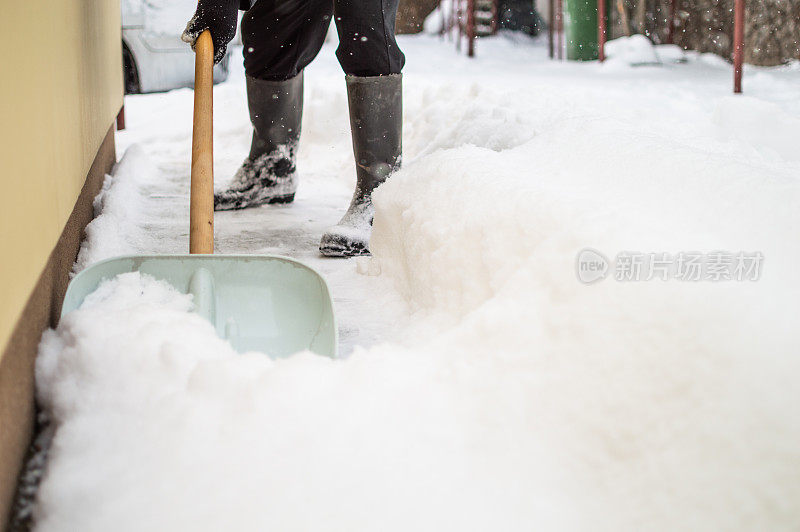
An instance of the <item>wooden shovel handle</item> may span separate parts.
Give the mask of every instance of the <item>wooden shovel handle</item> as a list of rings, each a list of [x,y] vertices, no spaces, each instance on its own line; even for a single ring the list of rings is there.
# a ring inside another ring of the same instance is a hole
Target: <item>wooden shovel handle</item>
[[[214,48],[210,32],[206,30],[198,38],[195,44],[195,71],[191,179],[190,202],[190,254],[212,254],[214,249],[214,237],[213,222],[214,214],[213,191],[213,66]]]

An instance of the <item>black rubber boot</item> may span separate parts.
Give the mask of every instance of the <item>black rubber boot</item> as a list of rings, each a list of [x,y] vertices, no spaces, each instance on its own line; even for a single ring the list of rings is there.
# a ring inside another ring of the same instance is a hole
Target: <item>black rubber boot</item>
[[[348,210],[340,222],[325,233],[320,244],[320,251],[323,255],[344,257],[369,254],[368,246],[374,213],[371,195],[374,189],[384,182],[401,164],[402,113],[402,74],[380,76],[360,77],[350,75],[346,77],[352,137],[356,164],[357,180],[355,192]]]
[[[248,104],[253,130],[250,152],[227,189],[216,193],[214,199],[215,210],[233,210],[270,203],[288,203],[293,201],[297,186],[296,167],[296,150],[300,134],[303,100],[303,72],[291,79],[284,81],[267,81],[246,76]]]

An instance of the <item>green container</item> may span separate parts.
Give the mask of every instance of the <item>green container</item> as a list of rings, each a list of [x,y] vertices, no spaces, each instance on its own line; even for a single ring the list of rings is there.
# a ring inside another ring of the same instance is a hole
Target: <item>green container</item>
[[[564,22],[567,53],[567,59],[572,60],[589,61],[598,59],[598,17],[597,0],[565,0]]]

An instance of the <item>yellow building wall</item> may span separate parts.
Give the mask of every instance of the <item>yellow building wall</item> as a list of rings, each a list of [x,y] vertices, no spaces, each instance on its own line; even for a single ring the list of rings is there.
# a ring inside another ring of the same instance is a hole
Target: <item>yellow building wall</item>
[[[0,198],[0,342],[1,352],[71,212],[99,147],[123,102],[120,0],[83,0],[21,1],[4,0],[0,21]]]

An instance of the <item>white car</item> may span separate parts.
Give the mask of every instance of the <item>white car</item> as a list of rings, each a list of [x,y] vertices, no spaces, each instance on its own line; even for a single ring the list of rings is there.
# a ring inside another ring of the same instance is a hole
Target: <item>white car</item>
[[[197,4],[196,0],[121,0],[123,63],[126,94],[165,91],[193,85],[194,73],[194,54],[190,47],[179,38],[186,24],[193,14]],[[230,53],[230,46],[224,60],[215,66],[214,73],[215,82],[223,81],[227,78]]]

